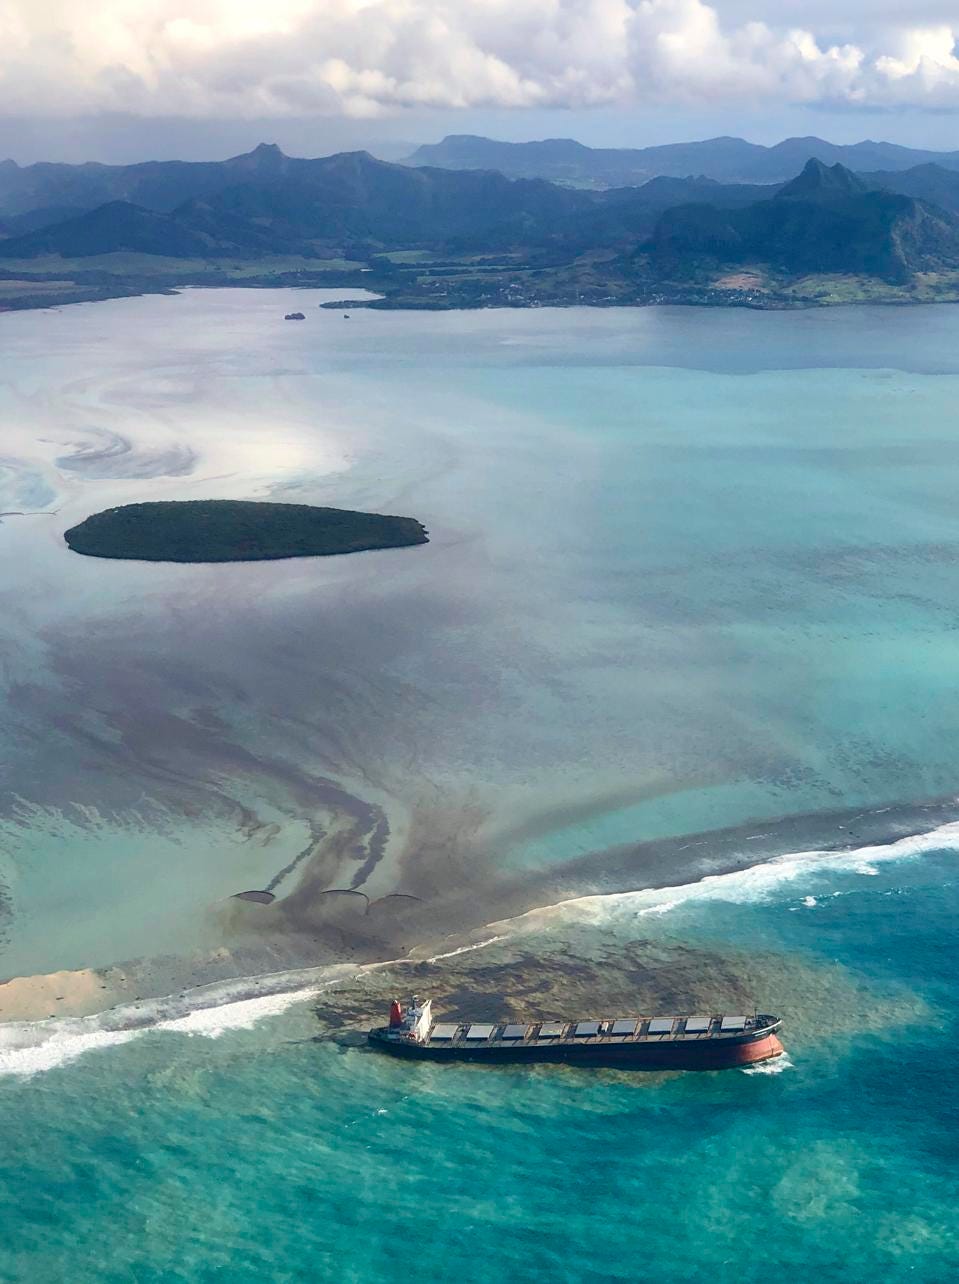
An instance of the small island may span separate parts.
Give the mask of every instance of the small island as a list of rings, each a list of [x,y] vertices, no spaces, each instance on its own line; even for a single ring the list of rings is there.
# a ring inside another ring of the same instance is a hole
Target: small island
[[[91,516],[65,533],[66,544],[75,552],[102,558],[189,563],[241,562],[334,555],[428,543],[427,529],[415,519],[298,504],[227,500],[199,500],[138,503],[109,509]]]

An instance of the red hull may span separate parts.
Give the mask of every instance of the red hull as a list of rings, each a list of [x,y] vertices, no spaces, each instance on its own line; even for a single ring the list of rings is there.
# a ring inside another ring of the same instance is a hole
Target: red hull
[[[785,1049],[776,1035],[769,1035],[768,1037],[753,1043],[741,1045],[736,1050],[741,1054],[734,1064],[745,1065],[770,1060],[783,1054]]]
[[[463,1061],[488,1065],[548,1063],[635,1070],[721,1070],[747,1066],[771,1060],[785,1051],[775,1033],[752,1037],[627,1042],[599,1044],[565,1042],[551,1046],[523,1045],[482,1047],[417,1042],[413,1040],[391,1039],[387,1030],[370,1031],[370,1043],[382,1050],[405,1059],[441,1062]]]

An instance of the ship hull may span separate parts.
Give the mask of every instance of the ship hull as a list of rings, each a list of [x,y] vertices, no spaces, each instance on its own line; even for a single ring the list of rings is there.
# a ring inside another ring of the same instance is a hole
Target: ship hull
[[[369,1043],[376,1049],[402,1059],[436,1062],[468,1062],[476,1064],[562,1064],[635,1070],[717,1070],[747,1066],[771,1060],[783,1054],[784,1049],[775,1033],[763,1032],[743,1036],[693,1040],[644,1041],[586,1045],[564,1041],[546,1047],[526,1043],[513,1046],[477,1047],[424,1044],[411,1040],[392,1037],[386,1029],[369,1032]]]

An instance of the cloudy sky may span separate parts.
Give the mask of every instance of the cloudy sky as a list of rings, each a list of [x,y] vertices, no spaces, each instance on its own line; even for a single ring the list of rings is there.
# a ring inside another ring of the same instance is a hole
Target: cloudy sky
[[[736,132],[766,143],[788,134],[816,132],[844,141],[869,136],[959,149],[959,0],[526,0],[84,0],[0,0],[0,152],[19,159],[224,154],[270,137],[293,151],[317,153],[355,144],[402,152],[405,142],[430,141],[447,132],[480,132],[515,138],[570,135],[594,144],[627,145]]]

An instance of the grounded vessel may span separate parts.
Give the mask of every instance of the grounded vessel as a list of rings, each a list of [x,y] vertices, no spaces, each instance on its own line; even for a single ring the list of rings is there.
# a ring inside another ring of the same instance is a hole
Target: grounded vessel
[[[578,1065],[657,1070],[674,1069],[714,1070],[752,1065],[782,1055],[784,1050],[777,1036],[782,1020],[770,1015],[703,1015],[606,1018],[598,1020],[489,1023],[434,1023],[430,1000],[420,1005],[415,996],[405,1012],[395,999],[391,1005],[389,1025],[369,1030],[370,1045],[396,1056],[429,1061],[469,1061],[495,1064],[555,1062]]]

